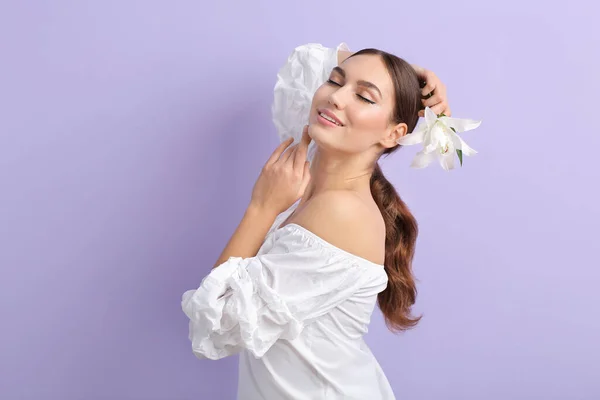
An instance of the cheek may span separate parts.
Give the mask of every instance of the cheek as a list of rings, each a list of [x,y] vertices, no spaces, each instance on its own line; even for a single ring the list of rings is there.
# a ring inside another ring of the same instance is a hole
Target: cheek
[[[327,99],[329,95],[327,88],[324,83],[318,88],[313,97],[310,109],[309,119],[309,123],[315,123],[317,115],[316,113],[316,109],[318,105],[322,105]]]
[[[388,125],[389,116],[387,111],[377,106],[366,106],[358,105],[349,110],[348,116],[353,128],[363,130],[377,131],[379,130],[386,129]]]
[[[311,108],[315,108],[316,103],[317,104],[323,104],[328,98],[330,94],[331,90],[332,89],[329,89],[325,83],[318,88],[313,96],[312,104]]]

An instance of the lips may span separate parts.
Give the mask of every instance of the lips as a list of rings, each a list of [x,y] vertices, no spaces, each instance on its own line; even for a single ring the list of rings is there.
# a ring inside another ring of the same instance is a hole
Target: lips
[[[340,126],[342,126],[344,125],[338,117],[336,117],[334,113],[327,109],[319,109],[316,111],[320,114],[321,114],[327,118],[325,119],[329,119],[333,121]]]

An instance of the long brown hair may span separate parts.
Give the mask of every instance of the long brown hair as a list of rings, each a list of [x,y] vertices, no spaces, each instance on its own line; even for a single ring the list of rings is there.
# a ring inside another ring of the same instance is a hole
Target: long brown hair
[[[386,230],[385,251],[385,270],[388,276],[388,287],[378,295],[378,304],[385,318],[386,324],[391,331],[403,331],[414,327],[422,317],[411,317],[411,307],[415,303],[417,292],[415,281],[412,271],[412,263],[418,231],[417,221],[412,214],[393,186],[385,177],[378,162],[376,164],[370,182],[370,186],[373,197],[380,210],[385,221]],[[395,107],[392,113],[392,122],[397,124],[403,122],[407,124],[408,132],[412,132],[418,121],[418,112],[421,106],[421,94],[418,76],[410,64],[395,55],[376,49],[369,48],[354,53],[350,57],[363,54],[380,56],[393,80],[395,97]],[[387,148],[382,154],[388,155],[398,150],[402,146],[398,145],[392,148]]]

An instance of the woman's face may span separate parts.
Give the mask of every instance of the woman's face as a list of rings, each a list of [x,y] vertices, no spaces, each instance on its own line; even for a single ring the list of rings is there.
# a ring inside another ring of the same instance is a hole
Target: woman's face
[[[391,78],[382,60],[377,55],[359,55],[348,58],[331,72],[329,79],[316,92],[313,98],[309,120],[311,137],[321,148],[349,153],[360,153],[379,143],[389,147],[393,146],[389,135],[398,126],[390,121],[394,106],[394,90]],[[405,133],[396,133],[396,138]],[[331,122],[327,119],[334,119],[336,123]]]

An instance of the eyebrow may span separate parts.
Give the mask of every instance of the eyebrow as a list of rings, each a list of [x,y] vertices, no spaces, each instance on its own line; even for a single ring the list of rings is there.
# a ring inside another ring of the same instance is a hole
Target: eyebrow
[[[382,94],[378,87],[374,84],[368,81],[362,80],[360,80],[356,83],[360,86],[362,86],[370,88],[378,92],[379,96],[383,98]],[[346,73],[341,67],[337,66],[333,68],[333,71],[338,73],[340,75],[345,79],[346,77]]]

